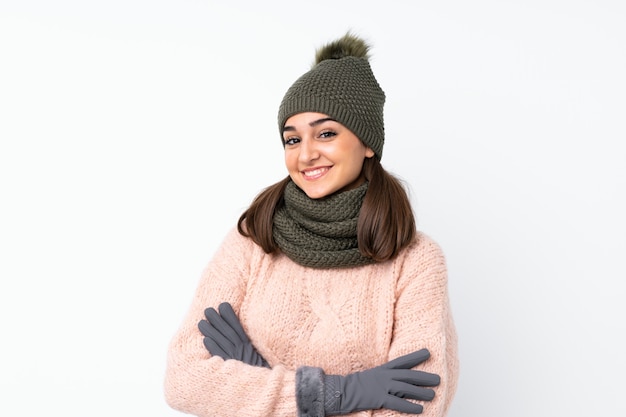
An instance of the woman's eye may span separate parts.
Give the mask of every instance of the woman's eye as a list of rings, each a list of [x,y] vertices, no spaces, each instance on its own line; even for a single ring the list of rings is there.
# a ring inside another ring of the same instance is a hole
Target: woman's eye
[[[324,131],[320,133],[319,137],[322,138],[330,138],[336,136],[336,133],[333,131]]]
[[[284,139],[284,144],[287,145],[293,145],[299,142],[300,140],[299,138],[295,137],[289,137]]]

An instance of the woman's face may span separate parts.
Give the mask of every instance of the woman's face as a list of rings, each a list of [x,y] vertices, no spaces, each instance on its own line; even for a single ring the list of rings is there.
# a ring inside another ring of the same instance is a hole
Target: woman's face
[[[311,112],[295,114],[287,120],[283,129],[283,139],[285,146],[285,162],[291,179],[311,198],[316,199],[324,197],[336,192],[356,188],[364,182],[362,171],[364,159],[374,156],[374,152],[346,127],[324,114]]]

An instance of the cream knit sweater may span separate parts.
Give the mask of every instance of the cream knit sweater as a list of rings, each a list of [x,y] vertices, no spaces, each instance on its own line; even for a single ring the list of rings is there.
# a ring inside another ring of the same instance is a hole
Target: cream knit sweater
[[[227,236],[202,275],[190,308],[169,347],[165,380],[165,398],[172,408],[200,417],[293,417],[297,416],[295,378],[296,369],[302,365],[321,367],[326,374],[346,374],[380,365],[394,358],[422,348],[428,348],[432,357],[417,368],[440,375],[441,379],[434,400],[424,403],[423,417],[445,416],[455,393],[458,375],[457,345],[456,334],[449,306],[445,260],[439,246],[423,233],[418,233],[416,241],[393,261],[345,269],[314,269],[300,266],[283,255],[268,255],[256,244],[233,229]],[[271,369],[251,366],[239,361],[211,357],[203,344],[203,337],[197,326],[206,307],[217,307],[224,300],[231,303],[253,344],[270,365]],[[399,416],[404,414],[388,410],[374,410],[350,414],[356,416]]]

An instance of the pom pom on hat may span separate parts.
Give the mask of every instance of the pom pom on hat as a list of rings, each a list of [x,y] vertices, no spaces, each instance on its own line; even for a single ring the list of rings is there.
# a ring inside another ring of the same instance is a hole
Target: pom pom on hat
[[[322,61],[330,59],[339,59],[351,56],[361,58],[369,59],[369,50],[370,48],[363,39],[359,38],[349,32],[341,38],[327,44],[316,51],[315,61],[314,66]]]
[[[285,95],[279,107],[278,122],[282,142],[282,131],[288,118],[301,112],[316,112],[328,115],[351,130],[357,137],[373,150],[377,157],[381,159],[384,141],[384,124],[383,111],[385,96],[372,71],[369,62],[369,45],[362,39],[349,32],[342,37],[316,50],[314,66],[294,82]]]

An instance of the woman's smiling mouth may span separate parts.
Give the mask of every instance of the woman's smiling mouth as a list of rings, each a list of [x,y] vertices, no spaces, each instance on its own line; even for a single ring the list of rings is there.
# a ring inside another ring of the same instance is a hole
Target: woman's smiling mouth
[[[301,171],[303,175],[306,179],[315,179],[319,178],[325,174],[330,170],[330,167],[321,167],[319,168],[318,168],[306,170]]]

